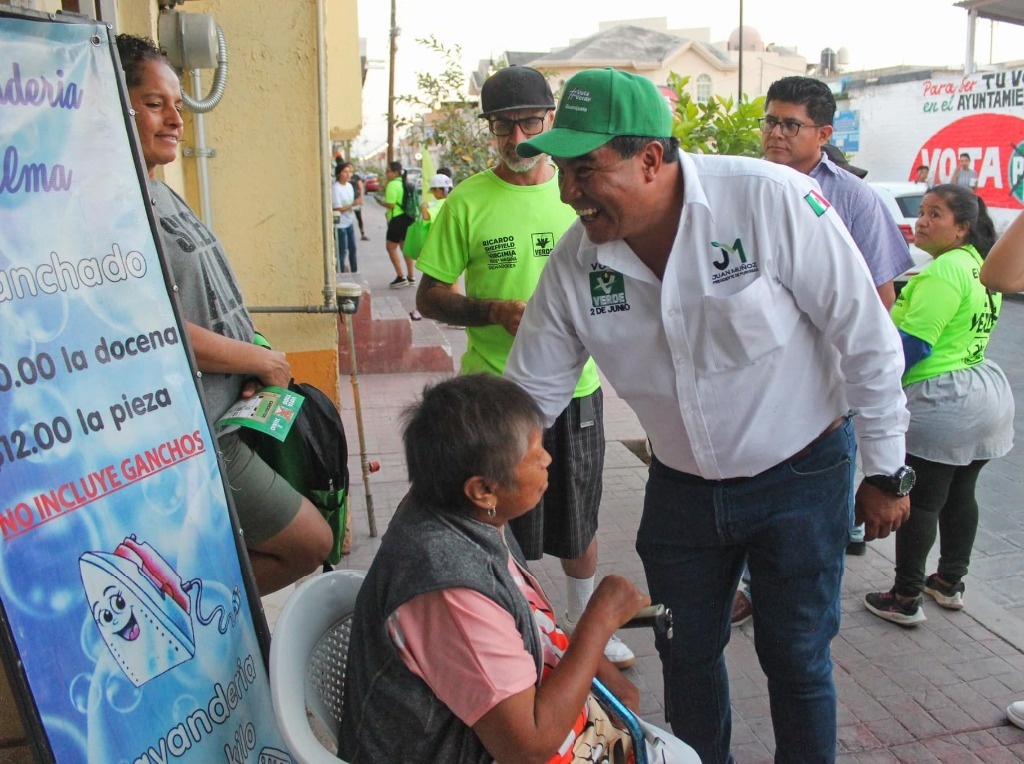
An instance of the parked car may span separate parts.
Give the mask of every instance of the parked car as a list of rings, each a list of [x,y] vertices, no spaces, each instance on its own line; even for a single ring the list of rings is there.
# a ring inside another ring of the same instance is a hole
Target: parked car
[[[380,184],[378,176],[373,173],[367,173],[362,176],[364,184],[364,192],[374,193],[380,190]]]
[[[907,242],[914,265],[895,279],[897,290],[911,277],[917,274],[933,260],[930,255],[914,245],[914,225],[919,215],[920,205],[927,187],[923,184],[907,182],[869,182],[868,183],[882,200],[883,204],[893,217]]]

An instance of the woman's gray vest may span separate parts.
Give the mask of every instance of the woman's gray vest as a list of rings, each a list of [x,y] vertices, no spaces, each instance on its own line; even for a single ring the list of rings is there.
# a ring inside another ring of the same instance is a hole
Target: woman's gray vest
[[[359,593],[353,621],[345,690],[340,756],[354,764],[369,762],[473,764],[493,761],[475,734],[442,703],[425,683],[406,668],[389,637],[386,620],[400,605],[422,593],[459,586],[478,591],[512,614],[527,649],[536,659],[538,684],[543,660],[540,638],[527,601],[507,569],[508,549],[524,568],[526,563],[510,531],[506,528],[507,548],[497,528],[472,519],[461,510],[419,507],[408,497],[399,507]]]

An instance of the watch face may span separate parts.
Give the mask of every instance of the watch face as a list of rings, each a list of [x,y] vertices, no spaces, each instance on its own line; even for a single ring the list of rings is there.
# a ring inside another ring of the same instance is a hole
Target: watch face
[[[904,466],[898,470],[895,476],[898,480],[898,488],[897,495],[902,496],[908,495],[915,483],[916,474],[912,468],[908,466]]]
[[[875,475],[864,478],[867,482],[887,492],[899,497],[903,497],[908,495],[915,483],[916,476],[914,471],[911,467],[904,465],[897,470],[893,475]]]

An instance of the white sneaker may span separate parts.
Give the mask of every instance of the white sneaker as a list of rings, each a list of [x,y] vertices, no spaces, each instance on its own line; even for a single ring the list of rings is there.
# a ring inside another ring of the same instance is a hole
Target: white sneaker
[[[605,646],[604,655],[616,668],[625,669],[633,666],[636,662],[635,655],[630,648],[615,635],[613,634]],[[576,623],[569,619],[568,614],[563,614],[563,630],[567,635],[571,636],[575,628]]]
[[[606,645],[604,652],[606,658],[618,669],[625,669],[633,666],[636,662],[635,656],[631,649],[615,635],[613,634]]]
[[[1016,701],[1009,706],[1006,710],[1006,714],[1009,721],[1018,727],[1024,728],[1024,701]]]

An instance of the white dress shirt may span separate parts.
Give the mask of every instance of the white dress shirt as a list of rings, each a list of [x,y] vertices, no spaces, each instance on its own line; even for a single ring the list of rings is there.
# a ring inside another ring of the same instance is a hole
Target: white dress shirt
[[[680,154],[684,200],[677,232],[662,281],[620,239],[600,246],[591,243],[579,221],[559,241],[523,318],[504,374],[531,392],[550,422],[565,408],[586,357],[592,356],[615,390],[636,412],[658,459],[669,467],[714,480],[755,475],[797,453],[849,408],[853,411],[865,474],[892,474],[904,461],[904,435],[909,419],[900,382],[904,362],[899,336],[878,298],[864,261],[841,221],[809,176],[762,160]]]

